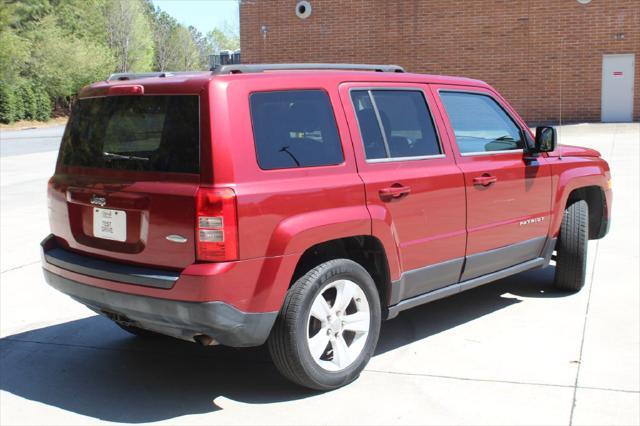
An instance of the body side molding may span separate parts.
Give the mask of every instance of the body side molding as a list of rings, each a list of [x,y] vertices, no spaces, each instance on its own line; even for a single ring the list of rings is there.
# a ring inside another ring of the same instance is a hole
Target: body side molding
[[[532,269],[546,266],[546,261],[544,257],[539,257],[520,264],[498,271],[472,279],[455,284],[414,297],[401,302],[388,308],[386,319],[391,319],[396,317],[401,311],[449,296],[491,282],[522,272]]]
[[[465,281],[498,271],[538,257],[542,251],[548,236],[542,236],[484,252],[470,255],[467,256],[463,271],[459,281]]]
[[[464,258],[459,258],[405,272],[399,280],[391,283],[390,293],[388,305],[395,305],[403,300],[411,298],[421,294],[431,292],[458,282],[464,262]]]

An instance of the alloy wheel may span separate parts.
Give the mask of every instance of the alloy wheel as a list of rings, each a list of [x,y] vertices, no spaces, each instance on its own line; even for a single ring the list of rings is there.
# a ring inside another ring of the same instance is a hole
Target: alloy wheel
[[[366,342],[370,327],[370,307],[364,292],[357,284],[350,280],[340,279],[327,284],[316,297],[310,309],[307,327],[307,343],[312,357],[319,366],[328,371],[338,371],[343,370],[352,364],[362,352]]]

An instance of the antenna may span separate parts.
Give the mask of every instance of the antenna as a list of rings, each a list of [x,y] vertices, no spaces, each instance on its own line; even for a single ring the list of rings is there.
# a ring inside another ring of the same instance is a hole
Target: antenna
[[[563,108],[563,79],[564,73],[563,75],[564,68],[563,64],[565,43],[565,37],[562,37],[561,42],[559,60],[560,67],[559,86],[559,122],[557,132],[557,137],[559,142],[561,139],[562,128],[562,124],[563,116],[562,118]]]

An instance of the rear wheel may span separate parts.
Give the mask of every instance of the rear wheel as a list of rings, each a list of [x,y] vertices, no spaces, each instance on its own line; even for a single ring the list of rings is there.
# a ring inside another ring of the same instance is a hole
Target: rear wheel
[[[381,318],[379,297],[373,279],[362,266],[348,259],[336,259],[324,263],[314,268],[298,280],[289,290],[279,316],[268,341],[268,347],[275,365],[283,375],[292,381],[306,387],[319,390],[334,389],[349,383],[357,378],[368,362],[374,351],[379,335]]]
[[[565,211],[558,241],[554,284],[556,288],[566,291],[578,291],[583,287],[585,282],[588,239],[589,232],[588,227],[589,223],[588,216],[588,204],[583,200],[579,200],[568,206]]]

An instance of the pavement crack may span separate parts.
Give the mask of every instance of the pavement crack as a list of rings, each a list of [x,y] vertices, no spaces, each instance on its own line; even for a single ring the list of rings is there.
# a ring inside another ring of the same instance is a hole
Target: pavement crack
[[[33,261],[22,265],[17,266],[4,270],[0,272],[0,275],[5,273],[13,271],[19,269],[36,264],[40,263],[42,261],[38,260],[37,261]]]
[[[570,413],[569,426],[573,426],[573,420],[576,404],[576,400],[581,367],[582,367],[582,359],[584,347],[584,344],[588,319],[589,310],[596,271],[597,260],[599,252],[599,245],[600,241],[598,240],[595,247],[595,253],[593,263],[593,268],[591,274],[589,285],[589,289],[585,311],[580,345],[579,356],[577,362],[577,369],[573,388],[574,388]]]
[[[141,350],[125,350],[103,347],[87,345],[53,342],[46,342],[35,340],[24,339],[20,339],[9,337],[5,337],[0,340],[6,341],[22,343],[26,343],[57,346],[88,349],[100,350],[118,352],[137,352]]]
[[[572,388],[574,385],[567,385],[547,383],[517,381],[493,379],[487,379],[455,376],[420,373],[398,372],[387,371],[366,369],[365,371],[370,372],[396,375],[415,376],[437,378],[464,381],[471,381],[491,383],[514,384],[519,385],[540,386],[566,388]]]
[[[365,372],[396,375],[409,376],[426,377],[443,379],[465,381],[471,381],[488,383],[509,384],[531,386],[538,386],[571,389],[575,387],[575,385],[569,385],[535,382],[531,382],[510,380],[488,379],[466,377],[420,373],[398,372],[378,370],[366,369]],[[640,394],[640,390],[619,389],[585,386],[578,389],[583,389],[604,391],[630,393],[635,394]]]

